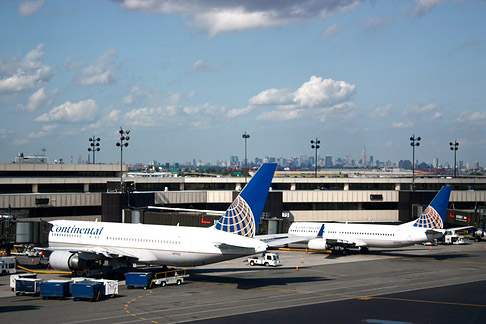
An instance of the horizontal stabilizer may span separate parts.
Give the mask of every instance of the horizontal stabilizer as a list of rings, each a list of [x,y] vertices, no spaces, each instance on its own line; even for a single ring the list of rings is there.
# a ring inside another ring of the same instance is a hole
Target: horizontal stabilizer
[[[223,254],[248,255],[258,253],[254,247],[245,247],[227,244],[225,243],[216,243],[215,246],[220,249]]]

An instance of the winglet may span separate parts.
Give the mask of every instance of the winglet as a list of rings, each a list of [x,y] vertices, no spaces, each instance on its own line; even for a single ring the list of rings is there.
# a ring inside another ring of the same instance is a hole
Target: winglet
[[[248,237],[254,237],[256,233],[271,184],[276,167],[276,163],[264,163],[258,170],[227,210],[225,214],[216,223],[215,228],[224,231],[229,232]]]
[[[444,226],[446,219],[447,207],[448,207],[450,195],[452,187],[450,186],[443,186],[429,205],[424,211],[421,215],[420,218],[415,221],[413,225],[415,227],[427,228],[440,229],[444,228]]]

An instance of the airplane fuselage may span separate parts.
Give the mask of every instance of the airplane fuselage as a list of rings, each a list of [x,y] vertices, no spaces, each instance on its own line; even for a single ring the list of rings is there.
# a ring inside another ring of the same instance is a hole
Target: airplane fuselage
[[[388,248],[408,246],[433,240],[439,236],[427,232],[427,229],[413,227],[409,224],[397,225],[356,224],[344,223],[313,223],[301,222],[292,224],[289,230],[289,235],[304,236],[308,236],[317,235],[322,225],[325,224],[322,238],[330,240],[340,240],[356,242],[356,246]]]
[[[52,226],[49,236],[49,247],[56,248],[71,248],[79,250],[86,249],[90,251],[98,249],[106,256],[107,250],[111,257],[116,257],[117,254],[137,258],[138,262],[174,266],[196,266],[213,263],[255,253],[266,251],[266,244],[254,239],[210,228],[137,224],[73,221],[51,221]]]

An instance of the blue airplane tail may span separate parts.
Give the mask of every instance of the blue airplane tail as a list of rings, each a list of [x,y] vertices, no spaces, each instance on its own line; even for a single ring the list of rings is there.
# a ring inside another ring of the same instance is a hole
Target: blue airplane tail
[[[248,237],[254,237],[256,233],[271,184],[276,167],[276,163],[264,163],[258,170],[241,192],[226,211],[225,215],[220,218],[215,224],[215,228],[222,231],[229,232]]]
[[[414,227],[426,228],[437,229],[443,229],[446,219],[447,207],[448,207],[451,190],[452,186],[443,186],[429,205],[424,211],[421,215],[413,224]]]

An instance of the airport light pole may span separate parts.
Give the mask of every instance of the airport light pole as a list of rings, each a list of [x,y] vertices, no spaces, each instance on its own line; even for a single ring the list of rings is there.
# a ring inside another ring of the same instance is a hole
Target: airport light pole
[[[315,176],[317,179],[317,150],[320,148],[319,143],[320,145],[320,141],[317,137],[315,140],[311,140],[311,148],[314,149],[315,149]]]
[[[420,144],[421,137],[415,137],[415,135],[413,135],[410,138],[411,143],[409,144],[412,146],[413,150],[413,159],[412,163],[413,167],[412,188],[412,191],[414,191],[414,187],[415,171],[415,149],[416,145],[418,147]]]
[[[90,145],[92,147],[88,148],[88,151],[93,153],[93,162],[91,163],[95,164],[95,153],[96,151],[100,151],[100,138],[96,138],[93,134],[93,136],[94,137],[90,138],[89,137]]]
[[[243,139],[244,137],[245,147],[245,170],[246,168],[245,177],[245,186],[247,182],[248,165],[247,162],[247,139],[251,137],[250,136],[245,130],[245,132],[242,136]]]
[[[127,147],[129,144],[128,142],[130,138],[128,135],[130,132],[130,130],[126,130],[125,132],[121,126],[119,131],[120,137],[120,141],[116,143],[116,146],[120,147],[120,178],[121,182],[120,191],[122,192],[124,191],[123,184],[123,168],[122,170],[123,164],[123,146]]]
[[[453,150],[454,152],[454,179],[456,176],[456,168],[457,170],[456,163],[456,153],[458,149],[459,144],[456,139],[454,142],[450,142],[449,144],[450,146],[450,150]]]

